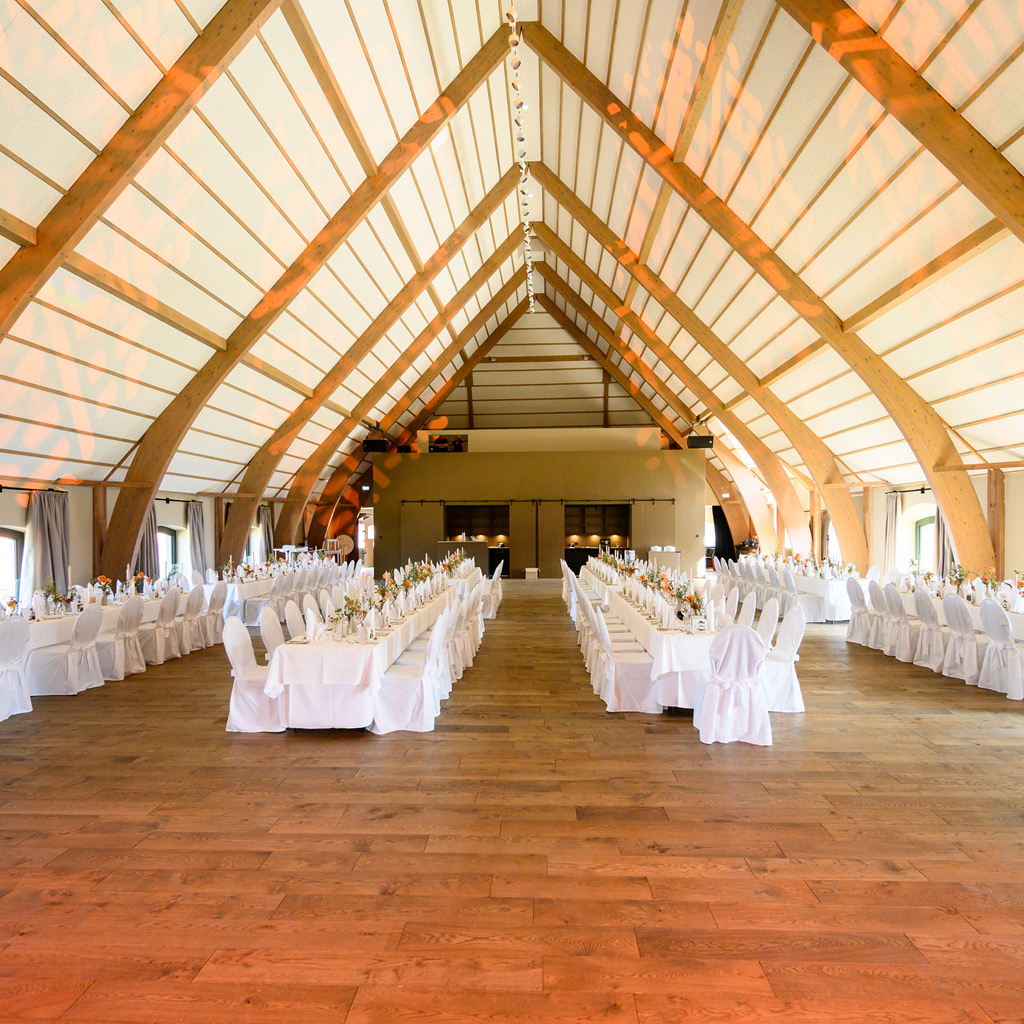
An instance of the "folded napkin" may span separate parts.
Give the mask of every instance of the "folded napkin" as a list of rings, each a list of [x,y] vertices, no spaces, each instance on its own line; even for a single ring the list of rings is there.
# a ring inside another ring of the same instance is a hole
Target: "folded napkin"
[[[305,615],[305,621],[307,637],[312,641],[316,633],[316,628],[319,623],[315,614],[312,609],[307,609]]]
[[[36,618],[40,619],[44,617],[46,613],[46,604],[40,592],[36,592],[33,596],[32,601],[32,609]]]
[[[376,630],[376,614],[375,609],[371,609],[367,614],[364,620],[364,624],[367,634],[367,638],[371,639],[374,637]]]
[[[661,618],[661,623],[662,627],[667,629],[672,626],[673,613],[667,601],[662,601]]]

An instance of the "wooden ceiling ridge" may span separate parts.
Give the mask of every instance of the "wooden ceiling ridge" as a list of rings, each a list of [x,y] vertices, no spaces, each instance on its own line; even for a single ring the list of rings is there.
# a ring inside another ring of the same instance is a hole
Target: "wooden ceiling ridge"
[[[796,550],[809,552],[811,539],[806,512],[789,476],[778,457],[739,418],[726,413],[723,422],[763,476],[780,509]],[[634,311],[624,311],[621,318],[658,361],[677,377],[712,411],[721,409],[721,403],[713,393]],[[784,546],[762,496],[759,501],[762,483],[736,458],[729,459],[730,452],[724,459],[742,493],[757,533],[767,551]],[[538,235],[555,255],[611,310],[619,312],[623,305],[611,288],[570,251],[553,232],[538,231]],[[633,354],[628,343],[621,339],[618,331],[612,331],[595,315],[588,315],[581,297],[552,268],[542,265],[541,272],[547,281],[581,312],[585,319],[624,360],[631,362]],[[671,406],[692,425],[696,416],[676,399]],[[656,377],[647,367],[647,381],[654,388]],[[638,372],[642,361],[636,360]]]
[[[380,424],[387,429],[394,425],[415,400],[413,392],[426,377],[425,388],[445,366],[444,356],[448,355],[448,365],[472,340],[526,282],[525,267],[520,267],[483,307],[458,336],[421,376],[415,385],[407,391]],[[310,523],[307,538],[309,543],[320,544],[326,536],[336,508],[345,502],[363,461],[350,452],[332,472],[322,489]],[[491,350],[528,308],[529,302],[523,299],[427,403],[414,422],[422,417],[425,422],[458,384],[468,376],[486,352]],[[325,467],[324,462],[314,477],[310,466],[304,487],[297,489],[293,486],[290,496],[293,526],[287,524],[281,529],[296,529],[303,510],[309,502],[320,475]],[[400,435],[397,444],[406,444],[416,431],[406,427]],[[339,436],[347,427],[344,422],[335,433]],[[333,453],[325,446],[329,458]],[[514,231],[510,238],[519,239]]]
[[[991,212],[1004,225],[1024,242],[1024,175],[848,5],[839,0],[775,0],[781,7],[893,117]]]
[[[508,53],[504,29],[496,31],[378,165],[378,174],[367,177],[230,335],[224,351],[215,353],[157,418],[144,435],[126,478],[153,481],[152,489],[134,488],[121,491],[114,506],[100,570],[111,573],[133,560],[149,504],[183,438],[214,392],[251,348],[273,324],[403,174],[466,103]]]
[[[758,522],[770,532],[761,541],[765,544],[776,538],[776,531],[760,482],[736,457],[727,446],[717,443],[715,452],[727,466],[733,478],[730,482],[709,460],[705,458],[705,477],[726,513],[734,538],[740,540],[746,539],[749,522]],[[607,372],[640,406],[670,439],[685,448],[687,431],[681,431],[669,415],[653,403],[622,369],[618,366],[543,292],[538,297],[539,302],[588,354],[598,361]],[[655,372],[636,353],[629,353],[635,358],[630,362],[670,408],[681,401]],[[568,291],[572,290],[564,279],[559,279]],[[581,307],[587,306],[576,293]],[[755,510],[757,519],[752,518],[751,509]],[[755,530],[761,537],[761,530],[755,524]],[[733,491],[738,492],[739,497],[732,498]],[[553,285],[552,279],[546,277],[547,282]]]
[[[129,185],[140,170],[193,109],[223,71],[277,9],[283,0],[229,0],[225,3],[34,230],[35,241],[19,249],[0,271],[0,343],[37,293]]]
[[[915,454],[949,521],[958,557],[970,564],[992,564],[994,551],[982,505],[966,472],[933,473],[935,465],[954,465],[962,460],[944,421],[927,401],[857,335],[845,332],[838,316],[712,189],[685,165],[673,162],[670,147],[628,108],[543,26],[535,24],[525,39],[532,50],[673,188],[750,266],[754,268],[845,361],[881,403]],[[859,564],[866,549],[860,518],[851,499],[845,509],[830,509],[844,552],[858,552],[850,558]],[[607,251],[629,272],[646,272],[620,239]],[[839,471],[824,473],[808,465],[819,484],[843,479]],[[830,494],[844,494],[842,489],[832,488]]]
[[[370,413],[415,361],[468,303],[477,295],[487,282],[516,251],[521,244],[521,233],[514,230],[496,251],[452,298],[443,311],[431,320],[396,362],[354,407],[352,417],[342,421],[303,463],[295,475],[275,529],[276,544],[292,543],[297,534],[305,507],[321,475],[340,447],[362,419]],[[522,281],[526,276],[521,267],[502,288],[506,299]]]
[[[407,311],[415,300],[502,205],[512,192],[518,179],[518,171],[513,166],[487,194],[364,331],[350,346],[312,391],[258,449],[247,466],[239,490],[255,495],[263,494],[278,465],[302,430],[377,344]],[[224,559],[228,554],[240,558],[259,503],[258,497],[233,502],[221,537]],[[354,411],[342,415],[358,422],[363,417]],[[451,326],[450,317],[445,317],[446,328]],[[443,305],[438,315],[446,314]]]

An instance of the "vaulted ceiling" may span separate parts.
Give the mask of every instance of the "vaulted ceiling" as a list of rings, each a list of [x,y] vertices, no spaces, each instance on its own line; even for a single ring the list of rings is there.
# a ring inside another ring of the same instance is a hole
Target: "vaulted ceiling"
[[[241,544],[259,500],[282,497],[279,534],[294,532],[310,498],[332,506],[359,468],[361,438],[379,420],[396,440],[443,411],[454,425],[468,425],[472,389],[475,425],[654,421],[677,443],[699,418],[720,438],[708,479],[739,491],[760,534],[775,532],[766,498],[776,505],[795,543],[805,532],[809,487],[830,508],[847,556],[862,556],[865,535],[850,493],[865,484],[931,481],[965,560],[988,565],[983,515],[964,469],[1024,459],[1024,176],[1024,13],[1018,0],[604,0],[519,0],[525,145],[532,176],[521,188],[515,160],[504,0],[227,0],[0,0],[0,373],[4,387],[0,478],[107,480],[118,488],[105,560],[123,566],[155,489],[234,496],[225,550]],[[538,313],[526,313],[520,200],[533,224]]]

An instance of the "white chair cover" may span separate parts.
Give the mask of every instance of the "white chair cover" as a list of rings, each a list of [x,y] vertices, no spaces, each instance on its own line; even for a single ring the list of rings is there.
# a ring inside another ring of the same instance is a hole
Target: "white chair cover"
[[[1024,680],[1022,676],[1022,653],[1015,643],[1011,622],[1007,613],[998,602],[987,597],[980,605],[980,615],[988,640],[978,680],[979,687],[1005,693],[1009,699],[1018,700],[1024,699]]]
[[[942,673],[946,677],[964,679],[968,685],[977,685],[983,656],[983,645],[979,644],[975,635],[969,609],[964,601],[958,595],[951,593],[942,598],[943,613],[950,630],[950,635],[943,664]]]
[[[206,601],[204,592],[201,587],[196,587],[188,593],[181,610],[181,614],[176,618],[175,627],[180,656],[184,656],[194,650],[203,649],[206,645],[201,622],[201,617],[205,612]]]
[[[224,622],[223,612],[227,596],[227,582],[215,582],[210,594],[206,612],[202,616],[200,621],[203,629],[206,646],[210,647],[221,642]]]
[[[502,560],[497,567],[489,582],[484,596],[483,611],[484,619],[494,619],[502,597],[501,584],[501,574],[503,570],[504,560]]]
[[[324,621],[316,602],[312,595],[307,593],[303,599],[303,613],[307,626],[308,625],[311,613],[317,624],[322,624]]]
[[[892,628],[891,620],[885,595],[877,580],[869,580],[868,589],[870,604],[870,628],[867,646],[877,650],[886,651],[889,644]]]
[[[161,601],[156,621],[140,627],[140,639],[146,663],[152,665],[162,664],[167,660],[180,657],[175,620],[181,591],[176,588],[171,588]]]
[[[285,730],[280,699],[266,696],[264,690],[268,670],[257,665],[250,635],[240,619],[232,615],[225,623],[223,631],[224,646],[232,668],[233,681],[226,730],[230,732],[280,732]]]
[[[28,645],[30,636],[30,628],[27,621],[20,614],[0,622],[0,722],[13,715],[32,712],[32,707],[28,685],[22,667],[24,653]]]
[[[757,624],[756,631],[765,644],[766,651],[771,651],[775,633],[779,618],[779,600],[772,595],[765,603]],[[803,618],[803,613],[801,608],[801,618]]]
[[[262,640],[266,649],[266,662],[270,661],[274,652],[285,640],[281,624],[273,610],[267,606],[260,613],[259,627]]]
[[[769,712],[804,713],[805,707],[795,665],[799,658],[798,650],[805,632],[806,620],[802,606],[796,605],[787,612],[779,632],[775,648],[767,654],[762,675],[762,685],[765,702]]]
[[[884,589],[891,621],[889,646],[886,653],[894,656],[903,663],[913,663],[918,638],[918,628],[909,622],[905,607],[895,585],[889,582]]]
[[[867,570],[866,579],[869,582],[877,582],[880,578],[880,570],[878,565],[873,565]]]
[[[143,611],[143,599],[137,595],[126,600],[119,613],[115,633],[101,635],[97,640],[97,649],[102,673],[105,680],[122,680],[128,675],[144,672],[146,665],[139,637],[139,632]]]
[[[302,614],[297,603],[293,600],[288,600],[285,606],[285,619],[289,634],[292,639],[300,636],[305,633],[305,623]]]
[[[218,581],[218,575],[216,570],[212,567],[207,569],[206,576],[206,582],[209,584],[216,584]]]
[[[764,643],[754,630],[745,626],[729,626],[719,633],[712,642],[710,650],[711,677],[700,707],[694,714],[694,725],[700,730],[701,743],[741,741],[764,746],[772,745],[771,725],[760,678],[765,660]]]
[[[194,587],[202,587],[204,584],[204,579],[202,573],[198,570],[194,569],[191,574],[192,583]]]
[[[601,609],[588,603],[587,612],[594,620],[599,647],[596,657],[601,675],[600,694],[608,712],[636,712],[660,715],[663,709],[657,699],[655,683],[652,678],[653,659],[640,645],[631,640],[622,645],[613,644]]]
[[[87,607],[75,619],[71,642],[39,648],[29,653],[25,669],[30,694],[34,696],[75,694],[92,687],[104,685],[95,641],[102,626],[103,612],[102,607],[94,604]]]
[[[858,580],[851,577],[846,580],[846,588],[851,606],[851,615],[847,630],[846,638],[847,642],[863,645],[867,644],[871,627],[871,620],[870,615],[862,586]]]
[[[740,588],[737,584],[731,590],[726,599],[724,614],[726,618],[728,618],[731,623],[735,621],[741,592]]]
[[[928,668],[937,673],[942,673],[946,647],[946,635],[939,625],[935,605],[926,590],[919,585],[914,593],[915,612],[918,619],[918,637],[913,662],[917,666]]]
[[[757,600],[757,591],[751,590],[744,598],[738,614],[735,618],[735,624],[752,628],[756,612]]]

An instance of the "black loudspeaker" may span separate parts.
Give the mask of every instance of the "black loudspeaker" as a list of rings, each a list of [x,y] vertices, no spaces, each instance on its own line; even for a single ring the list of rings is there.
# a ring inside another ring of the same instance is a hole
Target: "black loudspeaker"
[[[686,440],[688,449],[712,449],[714,446],[714,437],[711,435],[694,435],[692,434],[687,436]]]
[[[362,441],[363,453],[384,453],[388,452],[389,442],[383,438],[377,439],[371,439],[367,438]]]
[[[396,451],[400,454],[407,454],[412,453],[413,449],[411,444],[402,444],[397,446]]]

